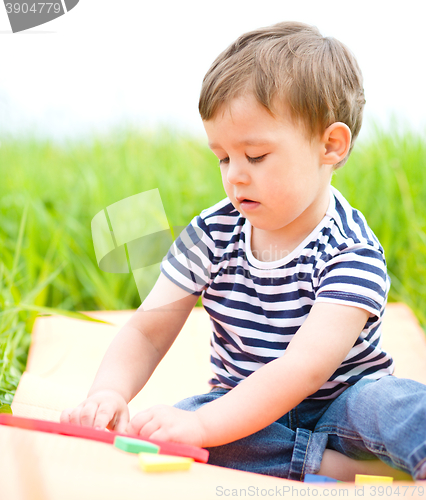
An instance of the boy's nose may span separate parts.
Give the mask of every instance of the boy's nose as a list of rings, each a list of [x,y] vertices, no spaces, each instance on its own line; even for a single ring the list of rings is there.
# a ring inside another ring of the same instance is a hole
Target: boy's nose
[[[242,183],[246,184],[249,182],[250,178],[244,167],[238,162],[230,160],[227,169],[226,175],[227,181],[231,184],[238,184]]]

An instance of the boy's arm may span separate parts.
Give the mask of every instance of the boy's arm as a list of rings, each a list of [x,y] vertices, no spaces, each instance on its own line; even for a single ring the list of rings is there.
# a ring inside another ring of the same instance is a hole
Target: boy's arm
[[[356,307],[325,303],[315,303],[308,317],[290,343],[284,355],[260,368],[228,393],[214,401],[203,406],[191,415],[178,409],[159,406],[140,413],[130,423],[130,430],[152,438],[179,441],[204,446],[218,446],[242,438],[260,430],[272,423],[293,408],[308,396],[314,393],[326,382],[339,366],[355,343],[369,316],[369,312]]]
[[[123,432],[129,420],[127,404],[144,386],[180,331],[199,296],[189,294],[173,283],[161,273],[151,292],[141,306],[121,329],[110,345],[102,361],[86,400],[74,409],[67,409],[62,412],[61,421],[103,428],[107,427]]]

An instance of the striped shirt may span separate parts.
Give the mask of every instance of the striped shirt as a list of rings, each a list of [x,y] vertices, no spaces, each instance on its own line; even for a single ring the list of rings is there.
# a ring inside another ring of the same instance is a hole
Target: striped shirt
[[[390,284],[383,249],[361,213],[351,207],[338,190],[331,186],[330,205],[322,221],[300,245],[285,257],[274,261],[261,261],[255,258],[250,247],[252,227],[249,221],[238,212],[227,198],[197,215],[175,241],[161,265],[162,272],[173,282],[191,294],[202,295],[202,302],[211,319],[211,365],[214,375],[209,384],[231,389],[263,365],[283,355],[289,343],[306,318],[315,301],[355,306],[367,310],[370,315],[365,327],[341,365],[324,385],[310,399],[332,399],[362,378],[378,379],[393,372],[393,360],[381,347],[381,325]]]

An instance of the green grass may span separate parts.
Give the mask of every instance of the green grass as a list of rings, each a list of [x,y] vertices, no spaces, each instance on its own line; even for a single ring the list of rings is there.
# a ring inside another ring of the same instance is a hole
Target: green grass
[[[163,129],[152,132],[139,133],[131,129],[112,132],[110,135],[64,145],[29,138],[3,139],[0,149],[0,403],[10,403],[25,365],[32,327],[37,314],[53,312],[49,308],[64,311],[137,308],[140,300],[132,274],[106,274],[97,267],[91,235],[91,221],[95,214],[117,201],[150,189],[158,188],[171,226],[186,225],[196,213],[224,198],[217,161],[207,148],[205,141]],[[392,282],[390,301],[405,301],[415,312],[422,325],[426,325],[425,305],[426,301],[426,218],[426,138],[410,134],[377,130],[371,141],[357,144],[348,163],[336,173],[333,183],[347,198],[352,205],[362,211],[384,247]]]
[[[389,301],[403,301],[413,309],[422,326],[426,326],[426,138],[407,131],[400,133],[377,130],[371,141],[356,145],[348,163],[340,170],[336,172],[333,183],[345,196],[351,204],[362,212],[384,248],[389,272],[392,282]]]

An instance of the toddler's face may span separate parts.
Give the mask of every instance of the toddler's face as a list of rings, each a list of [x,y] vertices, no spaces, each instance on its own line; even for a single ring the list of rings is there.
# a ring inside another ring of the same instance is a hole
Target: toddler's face
[[[331,166],[320,164],[325,147],[320,137],[309,140],[301,127],[297,126],[286,116],[274,117],[250,94],[233,99],[229,105],[220,109],[214,118],[204,122],[210,148],[219,159],[224,189],[236,209],[251,222],[252,227],[264,232],[263,236],[275,242],[295,241],[301,233],[308,235],[322,219],[328,206]]]

